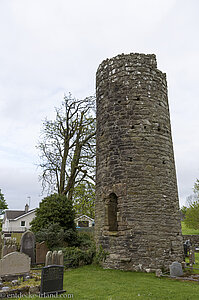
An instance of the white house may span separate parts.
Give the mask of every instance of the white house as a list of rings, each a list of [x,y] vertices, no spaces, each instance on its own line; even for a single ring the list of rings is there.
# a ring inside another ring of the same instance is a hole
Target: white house
[[[74,221],[75,221],[77,227],[90,227],[94,226],[94,219],[91,218],[86,215],[82,215],[78,216],[77,219],[76,217]]]
[[[20,233],[30,229],[30,223],[34,218],[36,209],[29,210],[29,207],[26,203],[25,210],[22,211],[18,210],[5,210],[5,212],[2,224],[2,231],[4,234],[4,235],[12,233]]]

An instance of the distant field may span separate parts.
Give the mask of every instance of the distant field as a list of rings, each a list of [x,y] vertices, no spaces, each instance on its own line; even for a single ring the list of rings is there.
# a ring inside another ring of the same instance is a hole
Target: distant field
[[[185,235],[195,235],[199,234],[199,230],[192,229],[187,227],[183,221],[181,222],[182,230],[182,234]]]

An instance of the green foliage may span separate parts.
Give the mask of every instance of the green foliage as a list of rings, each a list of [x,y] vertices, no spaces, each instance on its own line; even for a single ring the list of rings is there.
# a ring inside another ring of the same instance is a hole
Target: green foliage
[[[87,215],[92,218],[94,218],[94,211],[95,191],[95,186],[93,183],[89,182],[83,182],[85,183],[81,183],[76,186],[73,193],[73,199],[74,207],[76,214],[83,214]]]
[[[56,245],[57,246],[52,249],[55,250],[62,250],[64,254],[64,263],[65,267],[70,268],[74,268],[85,265],[90,264],[100,264],[102,260],[106,259],[106,253],[101,246],[96,252],[96,250],[95,241],[93,236],[89,234],[85,233],[78,233],[78,237],[76,241],[76,245],[72,247],[60,247]]]
[[[81,248],[82,249],[88,249],[93,246],[95,245],[94,239],[92,235],[88,233],[82,232],[80,233],[79,231],[78,234],[77,246]]]
[[[199,200],[199,181],[197,178],[196,181],[194,185],[194,192],[197,196]]]
[[[185,216],[186,215],[187,207],[185,206],[183,206],[180,210],[183,215]]]
[[[95,255],[95,247],[92,247],[88,249],[87,250],[76,247],[69,247],[62,249],[62,250],[64,254],[64,266],[67,267],[72,268],[81,266],[85,265],[90,264],[93,262],[93,258]]]
[[[93,264],[98,265],[104,260],[105,260],[107,253],[100,247],[98,251],[96,251],[96,248],[94,244],[92,246],[87,249],[83,249],[79,247],[68,247],[62,248],[62,250],[64,254],[64,266],[67,268],[74,268],[79,267],[84,265]]]
[[[108,252],[107,252],[103,249],[101,245],[100,245],[98,249],[95,253],[94,259],[93,260],[93,264],[99,265],[104,261],[105,261],[106,258],[108,254]]]
[[[44,198],[37,209],[36,210],[36,215],[32,222],[31,223],[31,230],[35,233],[44,229],[47,229],[50,225],[55,224],[57,224],[65,231],[70,229],[75,230],[75,225],[74,221],[75,215],[72,205],[72,202],[68,200],[66,196],[64,195],[52,194],[52,195]]]
[[[193,188],[194,194],[187,197],[187,206],[189,207],[184,207],[182,208],[185,213],[185,218],[184,222],[187,227],[193,229],[198,230],[199,228],[199,181],[197,178]]]
[[[199,229],[188,228],[183,220],[181,223],[182,230],[182,234],[185,235],[199,235]]]
[[[7,210],[8,206],[4,197],[4,195],[1,190],[0,188],[0,210],[2,214],[6,208]]]
[[[39,242],[45,241],[49,249],[51,249],[56,246],[57,247],[61,247],[69,245],[73,245],[77,243],[77,233],[73,229],[69,229],[65,230],[58,224],[57,223],[55,224],[50,224],[48,228],[42,228],[39,232],[38,230],[35,234],[36,241]]]
[[[194,202],[189,208],[188,207],[186,213],[186,217],[184,221],[186,225],[188,228],[199,229],[199,202],[198,201]]]

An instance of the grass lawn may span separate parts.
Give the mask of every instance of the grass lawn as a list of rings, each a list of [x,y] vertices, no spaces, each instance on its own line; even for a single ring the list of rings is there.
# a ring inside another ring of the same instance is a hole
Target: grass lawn
[[[184,222],[184,221],[181,222],[182,230],[182,234],[185,235],[195,235],[199,234],[199,230],[192,229],[187,227]]]
[[[165,278],[158,278],[153,274],[131,272],[127,272],[116,270],[103,270],[102,268],[93,266],[86,266],[65,272],[64,283],[64,287],[68,294],[74,294],[73,299],[86,299],[115,300],[119,299],[124,300],[133,299],[141,299],[162,300],[166,299],[170,300],[175,299],[190,300],[199,299],[199,286],[197,283],[187,282],[182,282]]]
[[[166,278],[158,278],[153,274],[115,270],[105,270],[97,266],[91,265],[65,271],[64,276],[64,289],[66,290],[66,294],[60,295],[60,298],[84,300],[135,300],[133,299],[145,300],[149,299],[154,300],[199,300],[199,284],[192,282],[186,282],[178,281]],[[42,299],[37,297],[30,298],[35,299]]]

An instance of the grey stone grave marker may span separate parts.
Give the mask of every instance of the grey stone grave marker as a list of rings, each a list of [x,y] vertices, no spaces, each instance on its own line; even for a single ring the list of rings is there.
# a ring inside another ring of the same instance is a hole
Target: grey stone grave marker
[[[196,264],[195,263],[195,256],[194,247],[192,247],[190,248],[189,257],[189,261],[190,265]]]
[[[26,255],[22,253],[17,252],[13,252],[4,256],[0,261],[0,277],[7,275],[28,274],[30,271],[30,264],[29,257]]]
[[[3,257],[8,254],[8,246],[6,245],[4,245],[2,251],[2,257]]]
[[[20,252],[23,253],[27,254],[31,259],[31,264],[34,264],[35,262],[35,237],[32,231],[27,231],[22,235],[21,240],[21,245]]]
[[[7,250],[8,248],[8,254],[14,252],[12,250],[12,246],[10,245],[9,244]]]
[[[62,250],[59,250],[58,253],[58,265],[64,265],[64,256]]]
[[[53,265],[51,266],[44,267],[42,268],[41,279],[40,296],[44,296],[50,294],[58,294],[66,292],[63,289],[63,282],[64,268],[63,266]]]
[[[52,265],[52,251],[48,251],[46,255],[45,266]]]
[[[170,266],[170,276],[173,277],[179,277],[183,275],[183,272],[181,263],[177,262],[173,262]]]
[[[53,250],[52,257],[52,265],[58,265],[58,254],[56,250],[54,252]]]
[[[11,250],[13,250],[10,252],[16,252],[17,250],[17,246],[15,244],[11,246]]]

